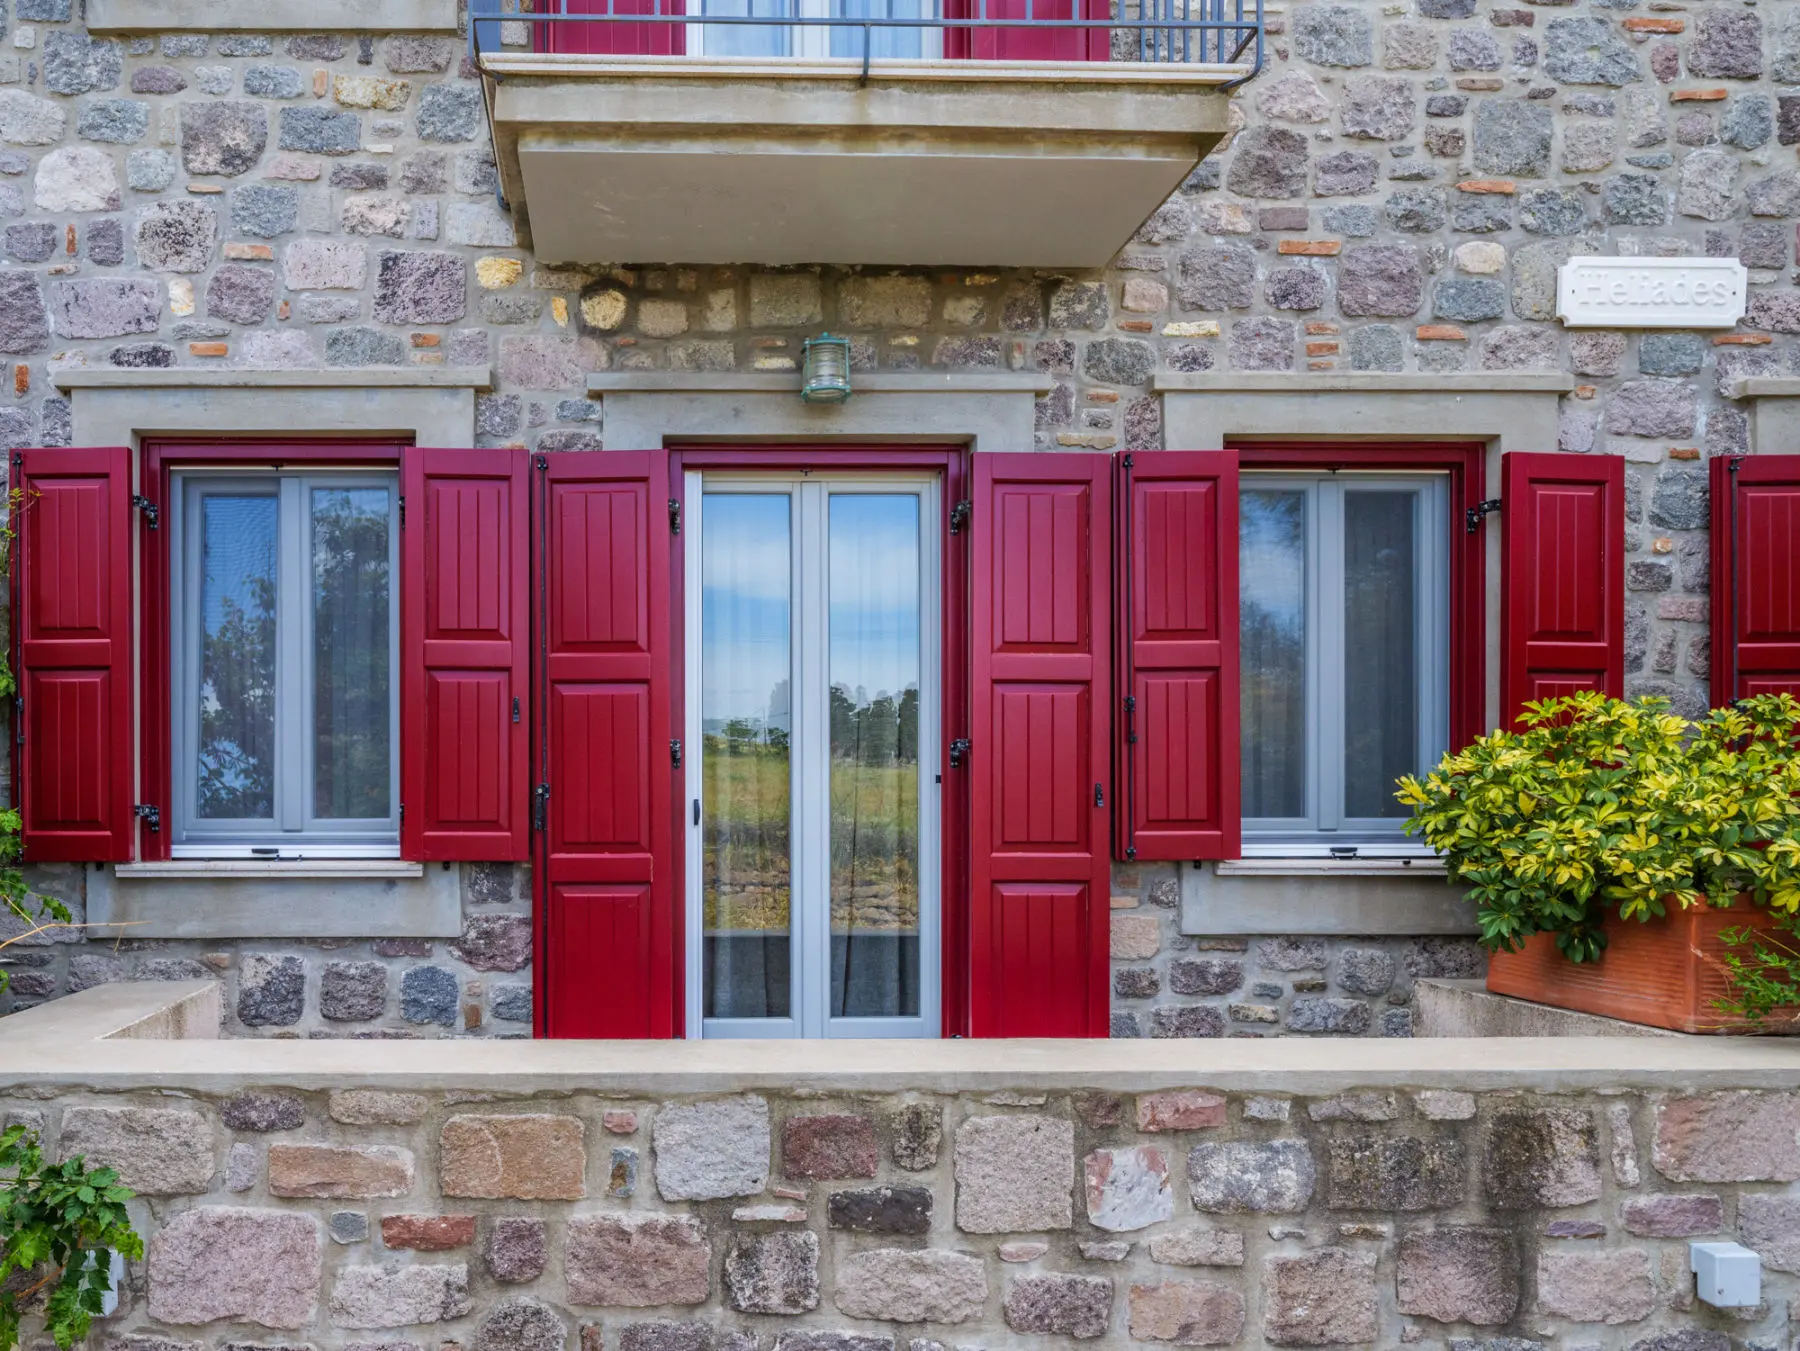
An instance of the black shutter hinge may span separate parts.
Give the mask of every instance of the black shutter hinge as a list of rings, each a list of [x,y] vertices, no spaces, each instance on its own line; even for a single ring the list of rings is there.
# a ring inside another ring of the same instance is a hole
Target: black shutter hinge
[[[668,506],[671,534],[677,536],[681,534],[682,505],[678,499],[670,498],[668,502]]]
[[[534,457],[534,468],[540,472],[547,472],[548,467],[548,460],[546,455],[538,455]]]
[[[406,511],[406,503],[404,495],[400,495],[398,499],[398,511],[400,528],[405,529]]]
[[[143,495],[133,495],[130,500],[133,507],[143,512],[148,526],[152,530],[158,529],[160,514],[158,506]]]
[[[679,770],[682,766],[682,741],[676,737],[669,740],[669,746],[672,768]]]
[[[1466,509],[1465,514],[1465,525],[1468,533],[1476,533],[1482,526],[1485,515],[1502,510],[1502,501],[1498,499],[1488,499]]]
[[[1122,465],[1124,469],[1129,470],[1134,467],[1134,461],[1133,456],[1129,453],[1125,453],[1122,458]]]
[[[550,784],[540,783],[534,788],[532,810],[532,829],[539,831],[545,830],[547,825],[547,806],[550,795]]]
[[[1728,459],[1727,468],[1728,473],[1735,474],[1739,472],[1744,456],[1733,456]]]
[[[953,535],[959,534],[967,524],[970,517],[972,506],[968,499],[963,499],[954,504],[951,510],[949,518],[949,533]]]
[[[153,833],[160,833],[161,817],[159,806],[149,804],[134,804],[133,811],[135,816],[147,823],[149,831]]]
[[[963,767],[969,755],[971,748],[971,741],[967,738],[959,738],[952,741],[949,748],[949,768],[958,769]]]
[[[1135,696],[1128,695],[1123,698],[1123,707],[1128,719],[1127,744],[1137,744],[1138,736],[1135,727],[1135,715],[1137,704]]]

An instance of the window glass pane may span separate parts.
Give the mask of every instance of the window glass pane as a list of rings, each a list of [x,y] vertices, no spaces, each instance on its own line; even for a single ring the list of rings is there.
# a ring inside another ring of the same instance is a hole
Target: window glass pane
[[[391,814],[390,674],[390,488],[374,486],[315,488],[311,493],[313,616],[313,816],[322,819],[386,819]]]
[[[274,496],[207,494],[200,499],[201,530],[200,631],[196,815],[209,820],[268,819],[274,816],[278,502]]]
[[[788,26],[772,23],[737,23],[705,26],[703,42],[706,56],[780,56],[790,54],[792,31]],[[794,14],[793,0],[703,0],[703,14],[713,16],[784,18]]]
[[[920,533],[919,500],[915,495],[832,494],[829,519],[830,849],[831,1017],[912,1017],[919,1012],[920,912],[919,845]]]
[[[1369,490],[1344,493],[1345,611],[1344,697],[1345,723],[1344,815],[1355,818],[1402,818],[1409,813],[1395,798],[1395,781],[1402,775],[1419,771],[1419,680],[1416,631],[1417,551],[1415,536],[1416,490]]]
[[[790,1017],[790,730],[791,524],[787,494],[704,494],[703,499],[701,629],[701,727],[703,739],[702,904],[705,976],[704,1013],[708,1018]]]
[[[934,13],[927,0],[833,0],[832,12],[843,17],[896,19],[920,17]],[[869,54],[875,57],[920,58],[923,54],[924,29],[903,27],[877,27],[867,30]],[[831,32],[831,55],[838,57],[861,57],[864,52],[864,30],[844,27],[832,27]]]
[[[1243,814],[1250,818],[1299,817],[1306,816],[1305,689],[1305,584],[1307,496],[1303,491],[1257,488],[1241,492],[1240,564]]]

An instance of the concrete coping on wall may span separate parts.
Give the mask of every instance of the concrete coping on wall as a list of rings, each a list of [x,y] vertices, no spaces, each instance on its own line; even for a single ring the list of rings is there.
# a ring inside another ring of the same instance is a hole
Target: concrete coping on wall
[[[201,388],[234,389],[351,388],[449,388],[488,389],[493,385],[490,366],[463,367],[316,369],[210,369],[206,368],[110,369],[76,367],[51,370],[51,380],[59,389],[178,389]]]
[[[1495,1039],[1046,1040],[605,1042],[494,1040],[207,1040],[209,1009],[215,1036],[218,981],[105,984],[0,1020],[0,1085],[85,1085],[106,1091],[162,1086],[225,1092],[249,1084],[319,1090],[352,1084],[395,1089],[463,1088],[514,1094],[589,1092],[663,1095],[741,1091],[836,1092],[1154,1089],[1201,1086],[1220,1091],[1324,1095],[1356,1088],[1404,1087],[1555,1092],[1595,1089],[1791,1089],[1800,1079],[1800,1039],[1531,1037]]]
[[[302,3],[270,3],[266,0],[86,0],[87,29],[94,33],[130,33],[176,31],[344,31],[396,33],[457,30],[457,0],[383,0],[377,5],[364,0],[306,0]]]
[[[801,378],[799,371],[776,374],[748,373],[696,373],[672,371],[622,371],[589,374],[586,387],[590,394],[627,393],[739,393],[784,394],[797,399]],[[948,373],[852,374],[853,399],[856,393],[909,394],[1049,393],[1055,382],[1050,375],[1036,373]]]
[[[1328,392],[1365,393],[1431,392],[1450,393],[1566,393],[1574,390],[1574,377],[1561,373],[1453,373],[1437,374],[1305,373],[1270,372],[1266,373],[1159,373],[1152,378],[1152,390],[1161,393],[1222,393],[1245,392],[1306,394]],[[1790,383],[1800,393],[1800,380],[1773,383]]]

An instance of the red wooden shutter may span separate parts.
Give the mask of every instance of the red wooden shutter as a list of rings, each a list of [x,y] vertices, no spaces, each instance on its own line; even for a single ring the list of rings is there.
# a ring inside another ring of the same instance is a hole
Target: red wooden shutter
[[[685,53],[685,25],[677,23],[625,23],[610,21],[536,24],[539,50],[558,54],[637,55],[670,55]],[[684,15],[684,0],[568,0],[563,11],[569,14]]]
[[[522,451],[409,449],[403,453],[402,652],[402,853],[411,860],[522,861],[528,857],[527,679],[529,647],[527,455]]]
[[[17,625],[16,791],[22,814],[24,858],[28,861],[120,862],[131,859],[132,787],[130,669],[131,496],[128,448],[22,450],[13,455],[14,482],[24,494],[13,510],[18,535],[13,578]]]
[[[539,982],[543,1034],[561,1038],[663,1038],[679,1035],[678,882],[670,696],[670,530],[666,455],[658,453],[555,453],[538,456],[534,503],[540,583],[538,626],[543,637],[538,736],[539,780],[548,790],[541,849],[540,919],[544,935]]]
[[[1752,695],[1787,691],[1800,696],[1800,454],[1716,458],[1711,462],[1712,704],[1719,707]]]
[[[1106,61],[1110,59],[1110,28],[1021,27],[1017,28],[951,28],[944,30],[944,51],[947,58],[998,61]],[[946,0],[946,18],[1066,20],[1077,17],[1090,20],[1106,20],[1111,12],[1109,0],[984,0],[953,0]]]
[[[1504,723],[1509,728],[1525,703],[1586,690],[1623,696],[1624,461],[1618,456],[1514,452],[1503,456],[1503,508],[1502,704]]]
[[[972,853],[970,986],[971,1032],[977,1036],[1106,1036],[1109,1030],[1108,961],[1110,870],[1106,844],[1108,755],[1110,460],[1104,455],[999,453],[974,456],[971,727]]]
[[[1235,451],[1135,453],[1120,459],[1115,577],[1120,596],[1119,632],[1120,688],[1114,702],[1119,792],[1114,847],[1121,861],[1237,858],[1241,842],[1239,738],[1238,459]]]

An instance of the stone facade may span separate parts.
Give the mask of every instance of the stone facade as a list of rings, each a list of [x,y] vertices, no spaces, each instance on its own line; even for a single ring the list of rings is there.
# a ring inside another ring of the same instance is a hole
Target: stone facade
[[[950,1345],[1026,1345],[1046,1336],[1110,1346],[1400,1346],[1530,1351],[1559,1346],[1710,1351],[1789,1346],[1800,1249],[1799,1097],[1777,1092],[1567,1092],[1368,1089],[1312,1098],[1270,1091],[920,1091],[654,1099],[569,1083],[530,1092],[392,1091],[375,1071],[346,1090],[230,1089],[156,1096],[34,1085],[31,1096],[0,1096],[0,1119],[37,1125],[54,1149],[112,1165],[145,1199],[132,1205],[148,1254],[130,1269],[120,1315],[98,1325],[93,1345],[111,1351],[281,1341],[329,1350],[439,1344],[480,1348],[927,1351]],[[1739,1239],[1764,1257],[1764,1304],[1734,1313],[1696,1305],[1686,1263],[1690,1238]],[[1704,1124],[1756,1122],[1728,1144]]]
[[[0,22],[0,354],[12,367],[0,404],[0,448],[71,441],[70,405],[51,380],[55,369],[493,366],[496,383],[476,404],[478,443],[576,451],[605,445],[604,409],[583,387],[594,370],[792,370],[803,337],[823,327],[851,334],[858,371],[1043,370],[1055,385],[1037,408],[1037,448],[1114,450],[1162,444],[1156,372],[1569,372],[1578,384],[1562,405],[1560,449],[1628,460],[1628,688],[1702,708],[1708,651],[1707,456],[1746,450],[1750,418],[1734,379],[1795,369],[1800,316],[1793,252],[1800,184],[1788,147],[1800,138],[1800,30],[1785,12],[1714,3],[1677,11],[1621,0],[1513,7],[1499,0],[1299,1],[1270,16],[1267,69],[1233,96],[1235,132],[1103,270],[1087,273],[567,264],[520,249],[500,207],[478,85],[452,37],[174,33],[130,38],[90,37],[75,6],[21,2]],[[462,878],[468,929],[461,941],[51,943],[15,954],[13,1002],[30,1003],[106,980],[216,974],[230,982],[231,1031],[245,1035],[521,1035],[530,1023],[529,908],[524,868],[469,867]],[[1479,954],[1461,940],[1211,939],[1180,934],[1172,875],[1149,867],[1117,870],[1112,967],[1116,1035],[1406,1034],[1413,977],[1478,974]],[[1553,318],[1556,266],[1582,253],[1737,256],[1751,269],[1750,317],[1732,333],[1565,331]],[[47,870],[41,884],[81,904],[80,870]]]

